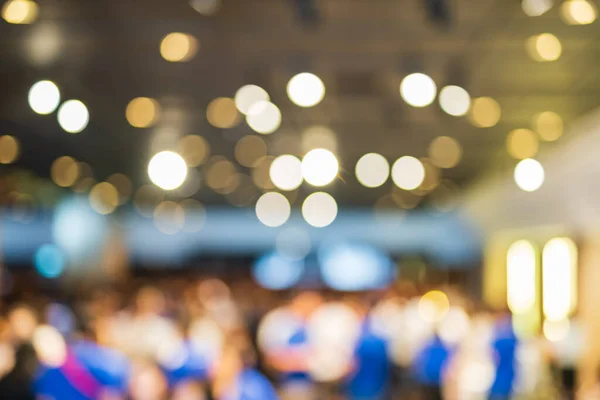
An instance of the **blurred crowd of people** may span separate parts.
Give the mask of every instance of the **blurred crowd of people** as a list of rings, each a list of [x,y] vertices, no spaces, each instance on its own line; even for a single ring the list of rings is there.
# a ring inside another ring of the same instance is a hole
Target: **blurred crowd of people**
[[[150,286],[142,285],[136,290],[120,291],[113,288],[88,290],[62,302],[42,295],[5,305],[0,322],[0,397],[8,399],[131,400],[305,400],[322,399],[387,400],[402,399],[445,400],[575,398],[575,367],[583,349],[576,322],[572,322],[568,331],[549,340],[540,335],[522,339],[516,334],[509,313],[485,310],[452,286],[423,291],[406,282],[378,292],[348,294],[303,290],[288,293],[267,291],[247,282],[228,285],[217,279],[163,282]]]

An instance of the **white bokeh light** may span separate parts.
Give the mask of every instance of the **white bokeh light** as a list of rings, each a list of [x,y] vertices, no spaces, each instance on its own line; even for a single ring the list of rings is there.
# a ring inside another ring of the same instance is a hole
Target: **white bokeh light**
[[[291,78],[287,86],[287,93],[291,101],[295,104],[301,107],[312,107],[320,103],[324,98],[326,89],[324,84],[318,76],[310,73],[301,73]]]
[[[430,105],[435,100],[437,89],[435,82],[427,75],[420,73],[414,73],[405,77],[402,81],[400,87],[400,92],[403,99],[410,105],[414,107],[424,107]]]
[[[320,187],[330,184],[336,177],[339,170],[339,164],[335,155],[328,150],[322,149],[315,149],[308,152],[304,157],[302,161],[302,174],[305,180],[310,184],[314,186]]]
[[[239,89],[236,93],[234,98],[237,109],[243,114],[248,114],[253,105],[259,102],[263,102],[271,100],[268,94],[263,88],[256,85],[245,85]]]
[[[370,153],[361,157],[357,163],[355,172],[358,180],[363,186],[370,188],[375,188],[384,184],[389,177],[390,171],[390,166],[387,160],[382,155],[375,153]]]
[[[40,81],[34,84],[31,88],[28,95],[28,101],[31,108],[35,113],[42,115],[47,115],[55,111],[58,107],[60,103],[60,92],[57,86],[51,81],[46,80],[44,81]]]
[[[419,187],[422,183],[425,177],[425,169],[421,161],[411,156],[403,156],[394,163],[392,167],[392,179],[399,188],[406,190],[413,190]]]
[[[519,188],[525,191],[530,192],[538,190],[543,184],[545,177],[544,167],[537,161],[533,159],[524,159],[517,164],[514,171],[514,179]]]
[[[275,192],[270,192],[262,195],[258,200],[256,204],[256,214],[260,222],[269,227],[277,227],[286,223],[290,216],[291,212],[291,207],[289,202],[286,197],[279,193]]]
[[[320,228],[328,226],[334,221],[337,216],[338,209],[336,201],[330,194],[322,192],[318,192],[310,195],[306,198],[302,206],[302,213],[304,218],[307,223],[314,227]]]
[[[276,131],[279,127],[281,123],[282,117],[280,110],[275,104],[267,101],[260,101],[253,104],[248,111],[246,118],[247,124],[256,132],[262,134],[270,134]]]
[[[466,115],[470,108],[471,100],[469,93],[461,87],[457,86],[446,86],[440,91],[439,100],[440,106],[445,113],[454,116],[461,116]]]
[[[535,17],[540,16],[544,14],[552,8],[553,4],[553,0],[522,0],[522,8],[525,14],[531,17]]]
[[[80,100],[68,100],[59,107],[58,114],[58,121],[60,125],[66,132],[74,134],[78,133],[84,130],[88,124],[89,120],[89,113],[87,107]]]
[[[184,182],[187,176],[187,166],[185,160],[177,153],[169,151],[163,151],[153,156],[148,166],[148,174],[152,182],[157,186],[165,190],[173,190],[181,186]]]
[[[297,189],[301,185],[303,180],[301,162],[298,158],[292,155],[283,155],[276,158],[271,164],[269,173],[272,183],[278,188],[282,190],[289,191]]]

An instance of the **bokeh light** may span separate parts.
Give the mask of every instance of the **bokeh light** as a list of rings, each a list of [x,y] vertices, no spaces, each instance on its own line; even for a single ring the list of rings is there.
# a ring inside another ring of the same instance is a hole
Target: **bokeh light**
[[[185,222],[185,212],[183,207],[178,203],[171,201],[163,201],[155,208],[153,216],[153,221],[156,228],[162,233],[171,235],[179,232],[184,228]]]
[[[321,187],[330,184],[337,176],[339,169],[338,161],[335,155],[327,149],[315,149],[310,151],[303,157],[302,164],[302,176],[308,183],[314,186]]]
[[[20,146],[18,141],[15,137],[8,135],[0,136],[0,164],[10,164],[16,161],[20,154]]]
[[[155,186],[153,185],[147,184],[140,187],[136,192],[134,196],[134,205],[139,214],[147,218],[152,217],[155,209],[158,204],[163,200],[164,196],[164,192]]]
[[[474,126],[482,128],[487,128],[495,126],[499,122],[501,115],[501,109],[499,104],[493,99],[489,97],[480,97],[473,100],[468,116],[469,120]]]
[[[47,115],[55,111],[58,107],[60,103],[60,91],[54,82],[47,80],[36,82],[30,89],[28,96],[28,101],[31,108],[35,113],[42,115]]]
[[[514,179],[519,188],[525,191],[530,192],[538,190],[543,184],[545,177],[544,167],[537,161],[533,159],[524,159],[517,164],[514,171]]]
[[[232,128],[241,122],[241,118],[236,107],[236,105],[233,99],[224,97],[213,99],[208,105],[206,114],[208,122],[215,127],[223,129]]]
[[[260,222],[269,227],[277,227],[283,225],[289,219],[291,212],[291,207],[289,202],[286,197],[279,193],[275,192],[270,192],[262,195],[257,201],[255,211]]]
[[[425,170],[423,165],[420,160],[410,156],[403,156],[394,163],[392,167],[392,179],[399,188],[406,190],[413,190],[419,187],[422,183],[425,177]]]
[[[66,263],[65,256],[61,250],[56,245],[50,244],[43,245],[36,251],[34,259],[34,264],[37,271],[43,277],[50,279],[58,278],[64,271]]]
[[[326,126],[316,125],[317,126],[312,126],[303,131],[301,143],[302,151],[306,153],[315,148],[322,148],[335,153],[337,152],[337,138],[335,132]]]
[[[79,165],[77,161],[72,158],[67,156],[57,158],[52,164],[51,167],[51,178],[55,184],[61,187],[70,187],[74,185],[77,181],[80,173],[79,169]]]
[[[207,165],[206,176],[206,184],[217,193],[226,194],[233,192],[239,184],[238,172],[234,164],[225,158],[216,157]]]
[[[31,0],[7,0],[2,8],[2,16],[5,21],[11,24],[31,24],[37,19],[39,11],[37,3]]]
[[[270,176],[271,180],[276,187],[282,190],[287,191],[295,190],[301,185],[303,180],[302,169],[302,163],[298,158],[292,155],[283,155],[275,158],[270,167]]]
[[[508,250],[506,259],[507,277],[507,304],[511,312],[515,314],[526,314],[535,306],[537,295],[537,289],[539,286],[537,283],[537,254],[535,249],[531,243],[525,240],[520,240],[511,244]]]
[[[287,92],[288,96],[293,103],[301,107],[312,107],[320,103],[323,99],[325,95],[325,85],[319,77],[313,74],[304,72],[296,75],[289,80],[287,87]]]
[[[38,359],[42,364],[51,368],[59,368],[64,364],[67,358],[67,346],[63,337],[57,329],[48,325],[39,325],[34,332],[31,343],[34,349]]]
[[[418,304],[418,312],[421,319],[426,322],[431,323],[436,323],[444,319],[448,313],[450,308],[450,303],[446,294],[437,290],[433,290],[423,295]]]
[[[162,39],[160,46],[160,53],[164,59],[170,62],[186,62],[192,59],[195,55],[198,49],[199,44],[195,37],[188,34],[177,32],[169,34]]]
[[[543,331],[545,338],[551,342],[560,342],[568,338],[571,329],[570,322],[567,318],[562,320],[554,321],[548,320],[544,321],[543,327]]]
[[[552,34],[548,33],[545,33],[530,37],[526,42],[526,49],[529,55],[534,61],[543,62],[549,62],[558,60],[562,53],[562,46],[560,40]]]
[[[437,92],[437,88],[435,82],[427,75],[420,73],[414,73],[405,77],[402,81],[400,87],[400,93],[405,102],[414,107],[424,107],[430,105],[435,99]]]
[[[197,200],[193,199],[186,199],[180,202],[180,204],[183,209],[185,218],[183,229],[184,232],[192,233],[196,233],[201,231],[204,227],[206,223],[207,217],[207,212],[205,208],[202,203]]]
[[[398,207],[405,209],[412,209],[418,206],[422,199],[420,196],[413,192],[398,188],[397,186],[394,186],[391,194],[392,198]]]
[[[280,290],[287,289],[298,283],[304,272],[304,262],[300,260],[294,260],[282,256],[278,253],[273,253],[262,257],[253,265],[252,274],[255,281],[262,287],[273,290]]]
[[[247,114],[246,120],[251,129],[260,134],[270,134],[276,131],[281,124],[282,117],[279,108],[273,103],[266,101],[261,101],[253,104]]]
[[[533,123],[533,128],[543,141],[555,141],[559,139],[562,135],[564,130],[564,126],[563,121],[559,115],[555,113],[550,111],[546,111],[538,114],[534,116]]]
[[[270,98],[267,92],[262,88],[256,85],[244,85],[236,92],[234,100],[237,108],[241,113],[247,115],[252,107],[257,103],[264,102],[268,102]]]
[[[119,194],[116,188],[108,182],[102,182],[95,185],[90,192],[89,197],[90,204],[93,209],[100,214],[105,215],[113,212],[119,204]]]
[[[415,191],[419,194],[426,194],[435,189],[439,185],[440,181],[440,171],[437,166],[432,163],[429,158],[421,158],[420,160],[425,170],[425,175],[423,181],[419,187]]]
[[[321,228],[330,225],[336,219],[338,211],[337,203],[333,197],[330,194],[322,192],[317,192],[308,196],[303,203],[302,208],[302,214],[306,222],[313,227]]]
[[[565,0],[561,6],[560,10],[560,14],[564,22],[570,25],[587,25],[593,23],[597,18],[597,9],[594,4],[587,0]]]
[[[539,143],[536,134],[530,130],[526,129],[515,129],[509,133],[506,139],[506,145],[508,153],[515,159],[533,158],[537,153],[539,148]]]
[[[126,108],[126,119],[131,126],[138,128],[146,128],[154,125],[159,118],[161,110],[160,105],[155,99],[144,97],[138,97],[129,102]]]
[[[130,179],[125,175],[120,173],[116,173],[107,178],[106,182],[112,185],[117,191],[119,196],[119,200],[118,204],[120,205],[124,204],[128,201],[132,194],[132,183]]]
[[[153,156],[148,166],[148,175],[152,182],[159,187],[165,190],[173,190],[182,185],[186,178],[187,174],[187,166],[185,160],[177,153],[169,151],[163,151]]]
[[[267,155],[267,144],[259,136],[253,135],[249,135],[241,138],[236,144],[234,151],[235,157],[239,164],[246,167],[253,167],[263,157]]]
[[[462,147],[456,139],[446,136],[441,136],[434,139],[429,146],[429,156],[432,164],[440,168],[454,168],[461,161],[462,155]]]
[[[310,253],[311,247],[311,240],[308,234],[304,229],[291,227],[282,230],[277,234],[276,241],[276,249],[277,253],[286,258],[293,260],[300,260],[305,258]]]
[[[270,178],[270,166],[274,159],[274,156],[266,156],[261,158],[254,164],[251,175],[252,176],[252,180],[257,187],[264,190],[270,190],[275,188]]]
[[[210,147],[207,141],[203,137],[195,135],[189,135],[184,137],[179,141],[179,145],[178,147],[180,156],[184,159],[188,167],[195,167],[202,164],[208,157],[210,153]]]
[[[543,296],[542,307],[545,318],[552,321],[559,321],[567,319],[576,308],[579,296],[578,291],[579,282],[578,271],[578,250],[576,245],[570,238],[564,237],[550,239],[544,246],[542,256],[542,291],[546,294],[552,294]]]
[[[61,127],[68,133],[75,134],[79,133],[87,127],[89,120],[89,113],[85,104],[78,100],[68,100],[59,107],[58,114],[58,121]]]
[[[534,17],[540,16],[544,14],[552,8],[553,4],[553,0],[522,0],[522,8],[524,12],[527,16]]]
[[[219,10],[222,4],[222,0],[190,0],[189,5],[196,11],[201,14],[205,16],[211,16],[216,14]]]
[[[244,173],[238,173],[236,180],[237,184],[234,190],[230,193],[226,194],[226,198],[229,203],[236,207],[245,207],[251,205],[257,199],[260,194],[259,190],[253,183],[251,177]]]
[[[445,87],[440,91],[439,98],[440,107],[441,107],[443,111],[452,116],[461,116],[466,115],[469,110],[471,103],[471,98],[468,92],[462,87],[450,85]]]
[[[370,188],[375,188],[383,185],[389,177],[390,173],[390,166],[387,160],[382,155],[375,153],[369,153],[360,158],[356,165],[355,171],[357,179],[363,186]]]
[[[448,344],[453,346],[458,345],[467,337],[471,329],[470,318],[463,308],[455,307],[450,307],[450,308],[447,314],[439,324],[439,334],[441,339]]]

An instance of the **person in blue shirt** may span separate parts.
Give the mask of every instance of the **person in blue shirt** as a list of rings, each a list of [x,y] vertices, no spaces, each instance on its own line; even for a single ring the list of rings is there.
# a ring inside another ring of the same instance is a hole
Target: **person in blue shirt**
[[[496,325],[492,346],[495,354],[496,372],[494,381],[490,389],[489,396],[490,400],[508,400],[512,394],[516,376],[516,352],[518,344],[518,340],[512,326],[512,319],[508,314],[500,317]]]
[[[417,354],[413,362],[412,368],[415,379],[419,386],[424,399],[431,400],[440,400],[443,398],[442,393],[442,384],[444,371],[450,358],[450,351],[436,333]]]

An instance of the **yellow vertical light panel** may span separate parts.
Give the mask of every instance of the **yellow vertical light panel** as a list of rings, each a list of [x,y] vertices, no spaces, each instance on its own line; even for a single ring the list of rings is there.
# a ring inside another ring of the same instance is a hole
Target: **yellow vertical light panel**
[[[547,242],[543,249],[542,262],[543,308],[544,316],[551,321],[559,321],[567,319],[577,306],[578,291],[577,272],[577,248],[575,244],[570,238],[554,238]]]
[[[507,278],[506,257],[507,243],[506,239],[500,238],[494,235],[488,241],[484,251],[483,282],[483,298],[486,304],[494,309],[499,310],[505,309],[507,304]]]
[[[539,330],[541,320],[539,310],[539,299],[540,295],[539,284],[539,279],[538,256],[536,249],[531,242],[524,240],[519,240],[510,246],[507,253],[507,300],[508,306],[513,314],[513,323],[516,333],[522,336],[535,333]]]

